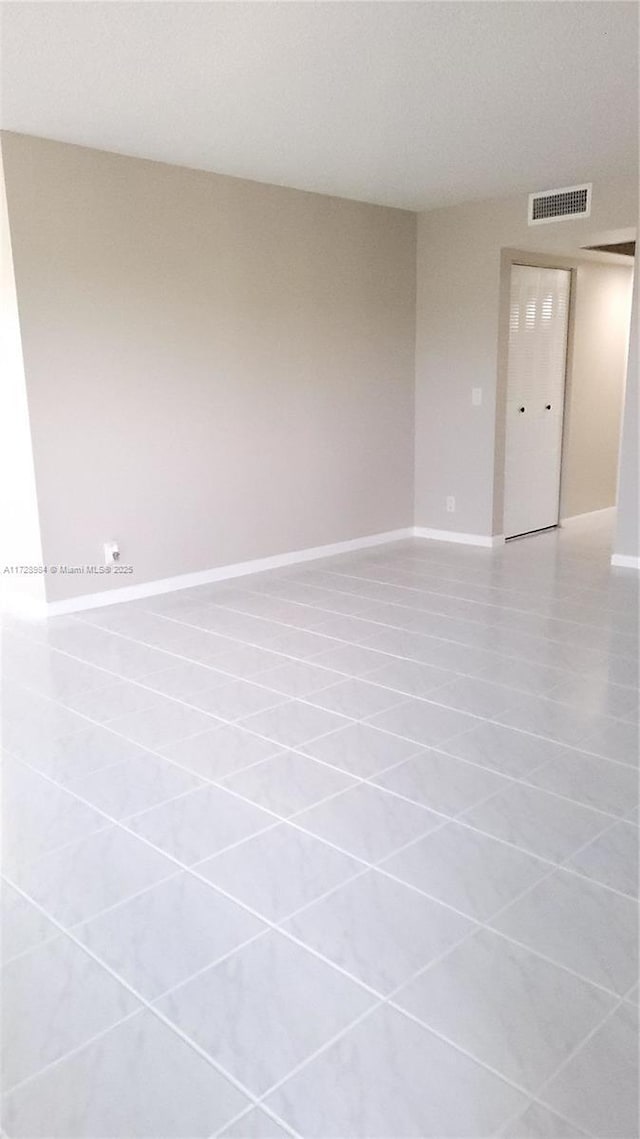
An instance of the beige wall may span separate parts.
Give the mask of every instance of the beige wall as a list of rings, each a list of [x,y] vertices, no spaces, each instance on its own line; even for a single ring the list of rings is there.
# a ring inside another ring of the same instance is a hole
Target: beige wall
[[[561,517],[565,518],[613,506],[616,499],[621,423],[626,375],[633,278],[633,266],[582,263],[574,273],[573,348],[567,379],[561,489]]]
[[[617,523],[615,546],[615,553],[622,557],[636,559],[636,564],[640,569],[640,495],[639,491],[640,473],[640,365],[639,357],[640,335],[639,309],[640,305],[640,273],[636,272],[634,278],[629,354],[624,416],[619,469]]]
[[[636,188],[633,178],[595,185],[591,220],[528,229],[525,196],[434,211],[418,216],[416,305],[416,216],[405,212],[283,189],[7,133],[2,138],[39,507],[37,518],[24,400],[22,410],[24,485],[30,486],[27,530],[34,561],[39,554],[48,563],[102,563],[102,542],[116,538],[135,575],[110,579],[67,576],[47,579],[47,600],[61,600],[108,587],[135,584],[412,525],[486,535],[501,530],[501,289],[504,300],[506,258],[516,249],[575,263],[576,248],[617,235],[636,224]],[[637,416],[630,385],[621,460],[617,552],[637,551]],[[604,479],[591,470],[588,484],[570,474],[564,513],[593,508]],[[570,421],[571,445],[583,452],[589,426],[579,414]],[[591,412],[598,381],[591,354],[586,354]],[[601,466],[610,497],[611,451]],[[594,295],[588,283],[581,292],[587,315]],[[471,388],[482,387],[482,406],[471,404]],[[456,513],[446,513],[445,498],[456,495]]]
[[[10,572],[10,567],[42,565],[42,553],[22,352],[3,167],[0,154],[0,476],[0,594],[5,602],[17,607],[30,599],[37,602],[44,601],[44,577],[35,574]]]
[[[405,527],[413,522],[413,413],[415,289],[415,216],[406,212],[254,183],[7,133],[3,146],[45,561],[101,564],[104,540],[119,540],[122,562],[135,566],[134,576],[109,580],[59,576],[46,582],[49,601],[113,586],[137,583]]]
[[[419,215],[417,261],[416,372],[416,462],[415,517],[417,526],[485,535],[501,532],[501,442],[500,438],[501,394],[498,386],[501,300],[504,296],[504,250],[530,250],[572,259],[581,246],[605,240],[637,225],[637,183],[633,177],[594,184],[591,218],[528,228],[526,195],[431,211]],[[481,387],[484,399],[480,407],[471,405],[471,389]],[[446,497],[456,497],[456,513],[446,512]]]

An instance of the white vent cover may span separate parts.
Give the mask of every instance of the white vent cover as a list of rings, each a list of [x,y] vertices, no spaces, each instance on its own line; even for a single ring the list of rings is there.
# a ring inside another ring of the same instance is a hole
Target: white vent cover
[[[528,204],[528,225],[534,225],[543,224],[559,220],[566,220],[574,218],[586,218],[590,216],[591,204],[592,184],[588,183],[554,190],[530,194]]]

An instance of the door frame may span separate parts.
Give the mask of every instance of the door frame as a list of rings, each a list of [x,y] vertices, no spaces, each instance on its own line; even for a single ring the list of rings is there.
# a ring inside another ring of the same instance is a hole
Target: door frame
[[[569,429],[575,333],[576,276],[579,259],[515,249],[504,249],[501,254],[496,403],[494,446],[494,469],[492,533],[504,537],[504,508],[507,408],[509,327],[511,278],[512,265],[536,268],[562,269],[570,271],[568,321],[561,446],[558,515],[558,525],[562,524],[562,510],[564,470],[563,462]]]

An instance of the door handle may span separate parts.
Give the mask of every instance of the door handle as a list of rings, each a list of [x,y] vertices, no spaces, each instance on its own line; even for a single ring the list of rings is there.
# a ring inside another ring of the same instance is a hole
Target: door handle
[[[519,413],[524,413],[525,411],[526,410],[524,406],[519,407]]]
[[[546,406],[546,410],[551,410],[552,406],[549,402]]]

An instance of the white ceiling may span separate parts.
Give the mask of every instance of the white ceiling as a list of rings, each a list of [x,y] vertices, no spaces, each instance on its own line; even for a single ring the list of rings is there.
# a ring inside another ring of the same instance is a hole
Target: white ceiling
[[[3,128],[258,180],[414,209],[559,186],[633,170],[638,146],[638,8],[633,2],[500,2],[254,2],[3,2],[2,124]]]

